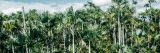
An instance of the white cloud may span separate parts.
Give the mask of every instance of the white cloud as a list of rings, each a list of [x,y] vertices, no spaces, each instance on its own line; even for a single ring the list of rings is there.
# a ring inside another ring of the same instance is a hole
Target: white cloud
[[[54,12],[63,12],[64,11],[71,6],[73,6],[73,7],[75,10],[83,8],[84,3],[77,3],[79,2],[75,3],[69,3],[61,4],[55,3],[49,4],[51,3],[46,4],[42,3],[29,3],[15,2],[8,1],[0,0],[0,12],[2,12],[6,14],[9,14],[13,12],[13,13],[19,11],[21,11],[22,6],[24,6],[25,10],[25,11],[29,11],[31,9],[37,9],[39,12],[48,11],[51,13]],[[91,0],[93,3],[101,7],[102,10],[107,10],[107,9],[111,4],[112,6],[111,0]],[[144,1],[140,1],[142,0],[138,1],[138,4],[134,7],[136,7],[137,12],[143,12],[145,10],[144,5],[147,3],[143,0]],[[160,8],[160,1],[156,2],[158,3],[151,4],[154,6],[152,7],[159,8]]]
[[[21,9],[23,5],[25,9],[25,11],[29,11],[31,9],[35,9],[39,11],[39,12],[48,11],[51,13],[54,12],[63,12],[64,11],[71,6],[73,6],[74,9],[79,9],[83,7],[83,3],[71,3],[63,4],[59,4],[53,3],[55,4],[50,4],[36,3],[26,3],[18,2],[4,1],[0,1],[1,5],[0,4],[1,8],[0,6],[0,12],[4,12],[2,13],[7,14],[13,13],[19,11],[23,10]]]
[[[74,9],[75,10],[77,10],[83,8],[83,5],[85,4],[81,3],[69,3],[67,4],[63,4],[54,6],[52,7],[56,10],[54,11],[60,12],[64,11],[68,8],[72,6]]]
[[[95,5],[100,6],[101,9],[105,11],[109,8],[110,5],[112,5],[112,1],[110,0],[91,0]]]
[[[21,10],[20,8],[9,8],[1,11],[5,14],[7,14],[14,13],[18,11],[22,11]]]
[[[148,0],[138,0],[138,4],[136,4],[136,7],[135,5],[137,12],[138,13],[143,12],[147,9],[149,9],[143,6],[148,3]],[[156,2],[152,3],[152,7],[155,8],[156,8],[160,9],[160,0],[159,1],[157,0]]]
[[[103,5],[112,3],[111,2],[111,0],[92,0],[93,3],[100,6]]]

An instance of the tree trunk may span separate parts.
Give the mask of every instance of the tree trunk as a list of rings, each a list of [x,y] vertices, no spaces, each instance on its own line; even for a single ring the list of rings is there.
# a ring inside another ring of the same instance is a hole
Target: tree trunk
[[[121,37],[122,43],[121,41],[122,47],[122,53],[124,53],[124,25],[122,25],[122,33],[121,31],[122,35],[122,39]]]
[[[26,53],[28,53],[28,48],[26,43],[25,45],[26,49]]]
[[[14,53],[14,47],[12,43],[12,53]]]
[[[73,36],[73,41],[72,39],[73,43],[73,53],[75,52],[74,43],[74,34]]]
[[[118,32],[119,42],[118,40],[119,44],[119,47],[121,46],[121,26],[120,19],[120,15],[118,11]],[[121,48],[119,48],[119,49],[119,53],[121,53]]]
[[[115,32],[115,28],[114,26],[113,32],[114,44],[116,44],[116,37]]]
[[[53,46],[54,44],[50,46],[50,53],[53,53]]]
[[[68,50],[69,48],[69,53],[71,50],[71,46],[69,42],[69,46]],[[70,43],[71,41],[71,35],[69,35],[69,41]]]
[[[47,43],[46,49],[47,49],[46,53],[50,53],[49,52],[48,44]]]
[[[32,53],[30,48],[28,48],[28,53]]]
[[[91,53],[90,41],[89,42],[89,53]]]
[[[131,37],[133,37],[134,34],[133,33],[134,25],[132,25],[132,28]],[[131,38],[131,47],[133,43],[133,41],[132,43],[133,39],[134,38]]]
[[[159,22],[158,20],[159,24],[157,25],[159,25],[158,30],[159,28],[158,33],[159,35],[160,33],[160,16],[159,18]]]
[[[41,48],[41,53],[43,53],[43,48]]]
[[[63,30],[63,34],[64,44],[64,53],[66,53],[66,50],[65,45],[66,47],[65,42],[66,40],[65,39],[66,37],[65,30]]]
[[[74,36],[73,25],[71,29],[72,37],[72,48],[73,52],[71,53],[75,53],[74,42]]]
[[[52,48],[50,44],[49,47],[49,53],[53,52],[52,51],[51,52]]]
[[[26,27],[25,22],[25,18],[24,7],[22,7],[22,11],[23,21],[23,33],[25,36],[25,31]]]

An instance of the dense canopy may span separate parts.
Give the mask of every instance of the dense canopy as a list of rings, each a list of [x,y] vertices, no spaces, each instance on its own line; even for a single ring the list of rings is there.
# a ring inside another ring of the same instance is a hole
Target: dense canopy
[[[108,11],[104,11],[98,6],[97,6],[90,2],[84,5],[84,9],[76,10],[74,10],[72,6],[65,11],[66,12],[53,13],[45,12],[41,13],[39,12],[35,9],[28,11],[30,12],[19,11],[19,12],[8,15],[1,13],[0,14],[0,53],[64,53],[116,53],[156,53],[160,52],[160,9],[153,8],[151,5],[153,1],[154,0],[148,0],[149,3],[145,12],[137,13],[136,12],[135,7],[132,5],[136,5],[136,1],[133,1],[133,4],[129,4],[127,0],[113,0],[114,4],[110,6],[107,10]]]

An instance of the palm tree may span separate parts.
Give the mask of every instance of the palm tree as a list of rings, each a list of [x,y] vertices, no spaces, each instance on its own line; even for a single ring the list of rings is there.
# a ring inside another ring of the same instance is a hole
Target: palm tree
[[[74,10],[72,6],[69,8],[64,12],[49,13],[48,11],[40,13],[35,9],[29,11],[24,13],[24,7],[22,8],[22,12],[20,11],[16,13],[12,13],[11,15],[0,14],[0,52],[3,53],[45,53],[43,52],[50,53],[71,53],[69,52],[76,53],[74,52],[81,53],[86,53],[84,52],[93,53],[118,53],[116,52],[123,53],[131,53],[136,52],[145,53],[143,52],[154,53],[159,52],[159,49],[160,45],[158,45],[160,42],[160,33],[159,27],[160,25],[160,18],[159,20],[160,14],[160,9],[152,8],[152,4],[153,0],[149,0],[148,9],[145,10],[145,12],[141,12],[140,14],[136,14],[135,11],[136,11],[134,6],[130,5],[127,0],[112,0],[114,4],[110,6],[107,10],[108,11],[103,11],[100,7],[95,5],[91,2],[89,2],[85,4],[83,9],[78,10]],[[137,4],[136,0],[132,0],[133,4]]]

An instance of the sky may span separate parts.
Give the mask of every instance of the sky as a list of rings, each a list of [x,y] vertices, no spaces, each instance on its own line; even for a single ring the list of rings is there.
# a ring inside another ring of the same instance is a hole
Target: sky
[[[101,6],[99,7],[103,10],[107,10],[107,9],[111,4],[112,6],[112,1],[110,0],[0,0],[0,12],[3,12],[5,14],[16,13],[14,12],[20,11],[22,10],[22,6],[24,6],[25,10],[25,11],[29,11],[31,9],[36,9],[41,12],[45,11],[49,11],[50,13],[57,12],[62,12],[64,11],[71,6],[74,6],[72,7],[76,10],[79,9],[83,9],[85,3],[86,5],[87,1],[88,1],[92,2],[98,6]],[[144,5],[145,4],[147,3],[146,0],[137,0],[138,2],[137,6],[136,4],[137,10],[139,12],[141,12],[145,10]],[[158,0],[158,2],[152,4],[152,6],[156,8],[160,8],[160,1]]]

